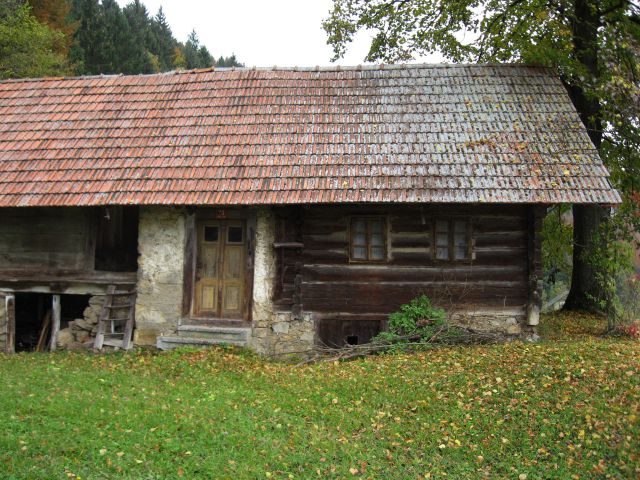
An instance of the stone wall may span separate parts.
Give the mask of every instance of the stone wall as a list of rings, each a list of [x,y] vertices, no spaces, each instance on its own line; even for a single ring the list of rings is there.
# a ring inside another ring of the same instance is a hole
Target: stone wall
[[[290,312],[278,312],[274,311],[272,299],[274,283],[276,273],[275,262],[275,254],[273,246],[275,235],[275,220],[271,211],[267,207],[257,211],[257,220],[255,244],[254,275],[251,348],[261,354],[282,354],[306,351],[314,345],[315,333],[315,325],[311,314],[303,314],[298,318]]]
[[[7,325],[6,297],[0,294],[0,353],[6,352]]]
[[[139,345],[155,345],[157,334],[172,331],[177,327],[182,307],[184,259],[185,251],[185,213],[181,210],[169,207],[140,207],[138,250],[139,254],[136,311],[136,328],[134,342]]]
[[[524,311],[515,311],[511,312],[499,311],[474,311],[464,312],[458,311],[449,313],[449,319],[452,323],[456,324],[480,331],[501,334],[508,338],[528,338],[535,335],[535,328],[531,326],[527,325],[526,315]]]
[[[93,347],[98,329],[98,321],[100,317],[105,297],[103,296],[93,296],[89,298],[87,307],[83,310],[83,317],[68,322],[68,326],[58,332],[58,336],[57,347],[61,349],[68,349],[91,348]],[[127,297],[125,300],[129,301]]]

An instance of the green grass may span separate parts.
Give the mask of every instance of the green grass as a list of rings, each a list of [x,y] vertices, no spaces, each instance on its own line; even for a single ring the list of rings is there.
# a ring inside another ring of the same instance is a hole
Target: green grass
[[[556,316],[546,319],[542,331],[555,338],[536,344],[513,343],[486,347],[449,348],[416,354],[379,357],[350,362],[297,367],[267,362],[247,353],[236,354],[228,350],[96,355],[78,353],[0,355],[0,477],[4,479],[111,478],[153,479],[166,478],[375,478],[386,479],[449,478],[562,479],[581,478],[638,478],[640,474],[640,342],[599,338],[591,319]],[[570,332],[556,333],[568,324]]]

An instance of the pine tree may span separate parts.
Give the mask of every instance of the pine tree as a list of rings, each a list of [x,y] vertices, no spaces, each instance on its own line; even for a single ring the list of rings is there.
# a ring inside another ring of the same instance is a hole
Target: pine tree
[[[77,28],[73,36],[74,42],[71,47],[70,52],[71,62],[76,65],[77,74],[95,74],[104,73],[110,63],[105,56],[109,49],[105,43],[105,39],[107,35],[103,9],[98,0],[72,0],[70,16],[71,20],[77,23]]]
[[[127,46],[127,57],[122,59],[123,63],[120,65],[123,73],[154,73],[154,67],[151,55],[147,47],[151,42],[151,23],[145,6],[139,0],[135,0],[124,7],[123,12],[128,24],[130,36]]]
[[[174,66],[175,50],[177,46],[177,42],[173,36],[170,28],[163,11],[162,7],[160,7],[155,17],[151,21],[151,36],[150,48],[154,55],[157,57],[160,71],[164,71],[171,70]]]

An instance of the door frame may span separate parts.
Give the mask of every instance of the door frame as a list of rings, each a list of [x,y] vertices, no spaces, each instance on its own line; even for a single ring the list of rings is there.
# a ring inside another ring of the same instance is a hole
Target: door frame
[[[182,307],[183,318],[178,323],[182,324],[183,319],[188,319],[189,323],[211,324],[222,323],[250,324],[252,316],[253,283],[256,222],[256,212],[248,208],[192,208],[187,211],[186,224],[183,298]],[[198,226],[200,222],[209,220],[213,221],[238,220],[244,221],[246,240],[244,260],[244,296],[242,308],[242,319],[234,319],[199,317],[195,315],[196,299],[195,295],[196,275],[196,266],[198,251]]]

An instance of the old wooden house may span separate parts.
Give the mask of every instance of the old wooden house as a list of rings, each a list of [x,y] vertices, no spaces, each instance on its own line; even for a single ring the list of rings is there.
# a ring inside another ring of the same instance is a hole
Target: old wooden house
[[[248,345],[260,352],[298,351],[320,341],[331,346],[366,342],[384,327],[388,314],[420,293],[428,295],[456,321],[517,336],[534,333],[540,306],[541,250],[540,226],[547,206],[559,202],[614,204],[620,200],[560,80],[544,68],[510,65],[408,65],[347,68],[209,70],[150,75],[0,81],[0,348],[8,352],[67,341],[90,345],[108,319],[120,318],[131,327],[135,317],[134,343],[169,348],[176,345],[226,343]]]

